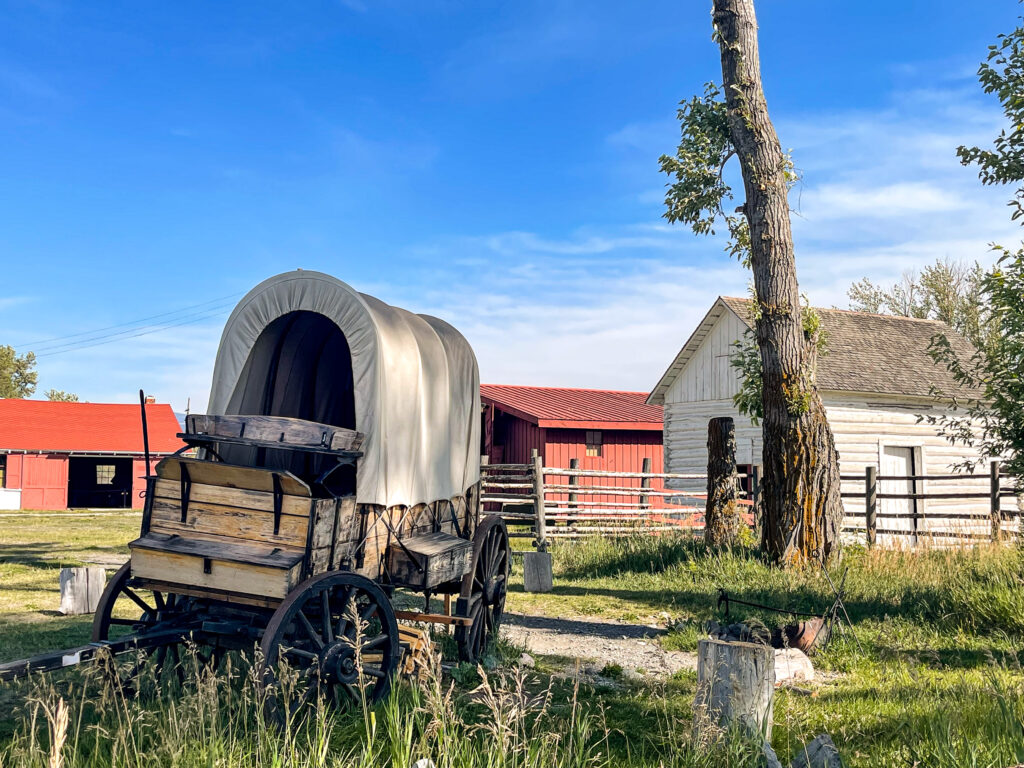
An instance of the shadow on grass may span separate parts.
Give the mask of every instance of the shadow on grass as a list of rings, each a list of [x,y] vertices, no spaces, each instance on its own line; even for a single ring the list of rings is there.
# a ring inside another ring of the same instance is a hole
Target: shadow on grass
[[[42,569],[56,569],[72,563],[87,563],[91,555],[102,554],[126,556],[124,546],[77,545],[72,543],[60,544],[50,542],[33,542],[14,544],[0,544],[0,563],[7,563]]]

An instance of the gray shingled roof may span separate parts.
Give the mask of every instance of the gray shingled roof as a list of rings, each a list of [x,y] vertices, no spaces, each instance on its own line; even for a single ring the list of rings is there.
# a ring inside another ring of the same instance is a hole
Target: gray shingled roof
[[[827,353],[818,363],[817,385],[822,390],[860,392],[928,397],[933,386],[947,395],[963,395],[967,391],[955,382],[945,366],[935,364],[926,352],[932,337],[941,332],[946,334],[954,350],[965,360],[975,351],[970,342],[940,321],[925,320],[832,309],[818,309],[827,338]],[[752,329],[751,300],[723,296],[722,301]]]

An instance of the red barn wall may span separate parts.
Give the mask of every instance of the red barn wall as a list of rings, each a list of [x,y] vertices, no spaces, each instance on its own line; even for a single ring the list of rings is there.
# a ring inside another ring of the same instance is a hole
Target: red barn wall
[[[490,459],[491,463],[507,463],[524,464],[530,462],[533,448],[543,452],[545,438],[544,434],[545,430],[532,423],[495,409],[492,444]]]
[[[653,430],[602,430],[602,445],[601,456],[586,456],[586,430],[574,429],[548,429],[544,452],[545,466],[569,468],[571,459],[578,459],[580,469],[622,472],[643,472],[644,458],[650,458],[651,473],[661,473],[663,468],[662,431]],[[577,481],[582,485],[627,488],[641,488],[641,478],[611,478],[589,477]],[[635,496],[617,495],[580,494],[579,501],[619,502],[629,504],[637,504],[640,500]],[[568,484],[568,476],[547,476],[544,481],[550,484]],[[650,497],[648,501],[651,506],[662,506],[662,497]],[[654,480],[649,487],[656,490],[663,490],[663,483],[659,480]],[[551,500],[568,500],[568,495],[552,495]]]
[[[68,456],[64,454],[22,454],[21,459],[20,486],[22,491],[21,498],[22,509],[61,509],[67,507],[68,473]],[[12,477],[7,487],[15,487]]]

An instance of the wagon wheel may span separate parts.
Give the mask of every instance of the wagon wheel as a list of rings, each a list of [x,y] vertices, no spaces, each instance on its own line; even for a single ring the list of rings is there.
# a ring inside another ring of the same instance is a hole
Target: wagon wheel
[[[504,522],[499,516],[488,516],[476,530],[473,540],[473,552],[470,571],[464,576],[456,613],[472,620],[472,624],[456,626],[455,637],[461,660],[474,662],[479,659],[493,638],[497,637],[506,597],[510,565],[510,551],[508,533]]]
[[[92,630],[92,643],[119,638],[127,634],[142,635],[157,628],[170,628],[189,617],[192,602],[187,598],[171,593],[137,590],[128,585],[131,575],[130,563],[125,563],[115,574],[104,590],[95,612]],[[162,682],[169,674],[181,684],[185,678],[181,662],[180,642],[170,642],[159,646],[151,653],[132,657],[130,664],[112,662],[110,671],[126,693],[137,693],[138,679],[152,661],[156,682]],[[206,657],[200,654],[199,659],[203,665],[219,661],[219,654],[216,648],[210,648]],[[134,616],[136,611],[142,611],[136,618],[126,618],[123,614],[130,613]]]
[[[399,661],[400,643],[397,623],[392,606],[381,588],[365,577],[349,572],[331,572],[311,578],[291,592],[272,616],[263,636],[261,650],[268,714],[280,724],[321,695],[340,710],[362,703],[376,703],[387,695]]]

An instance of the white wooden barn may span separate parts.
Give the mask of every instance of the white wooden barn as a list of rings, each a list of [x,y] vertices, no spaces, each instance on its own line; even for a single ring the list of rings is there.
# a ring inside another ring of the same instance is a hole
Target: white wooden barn
[[[937,413],[943,408],[929,394],[934,385],[947,394],[964,394],[944,366],[936,365],[926,353],[931,337],[945,331],[955,349],[967,356],[973,351],[969,343],[941,322],[839,310],[819,309],[823,327],[827,334],[827,354],[819,360],[817,381],[839,451],[841,476],[863,476],[868,465],[876,466],[879,476],[921,476],[951,474],[951,466],[977,454],[963,445],[952,445],[918,416]],[[676,356],[647,399],[650,404],[663,405],[665,471],[669,473],[704,473],[707,461],[707,424],[712,417],[731,416],[736,424],[737,461],[741,472],[761,463],[761,430],[739,413],[732,400],[739,388],[739,374],[730,364],[737,343],[753,325],[750,299],[719,298]],[[879,500],[877,529],[906,530],[911,542],[924,530],[988,532],[988,500],[932,499]],[[987,478],[976,480],[881,480],[878,493],[976,493],[988,491]],[[846,527],[864,528],[863,497],[843,499],[847,514]],[[979,520],[969,523],[936,516],[953,511],[979,513]],[[848,480],[843,483],[844,492],[863,493],[864,481]],[[989,470],[984,461],[975,471],[984,474]],[[926,519],[901,516],[916,512]]]

